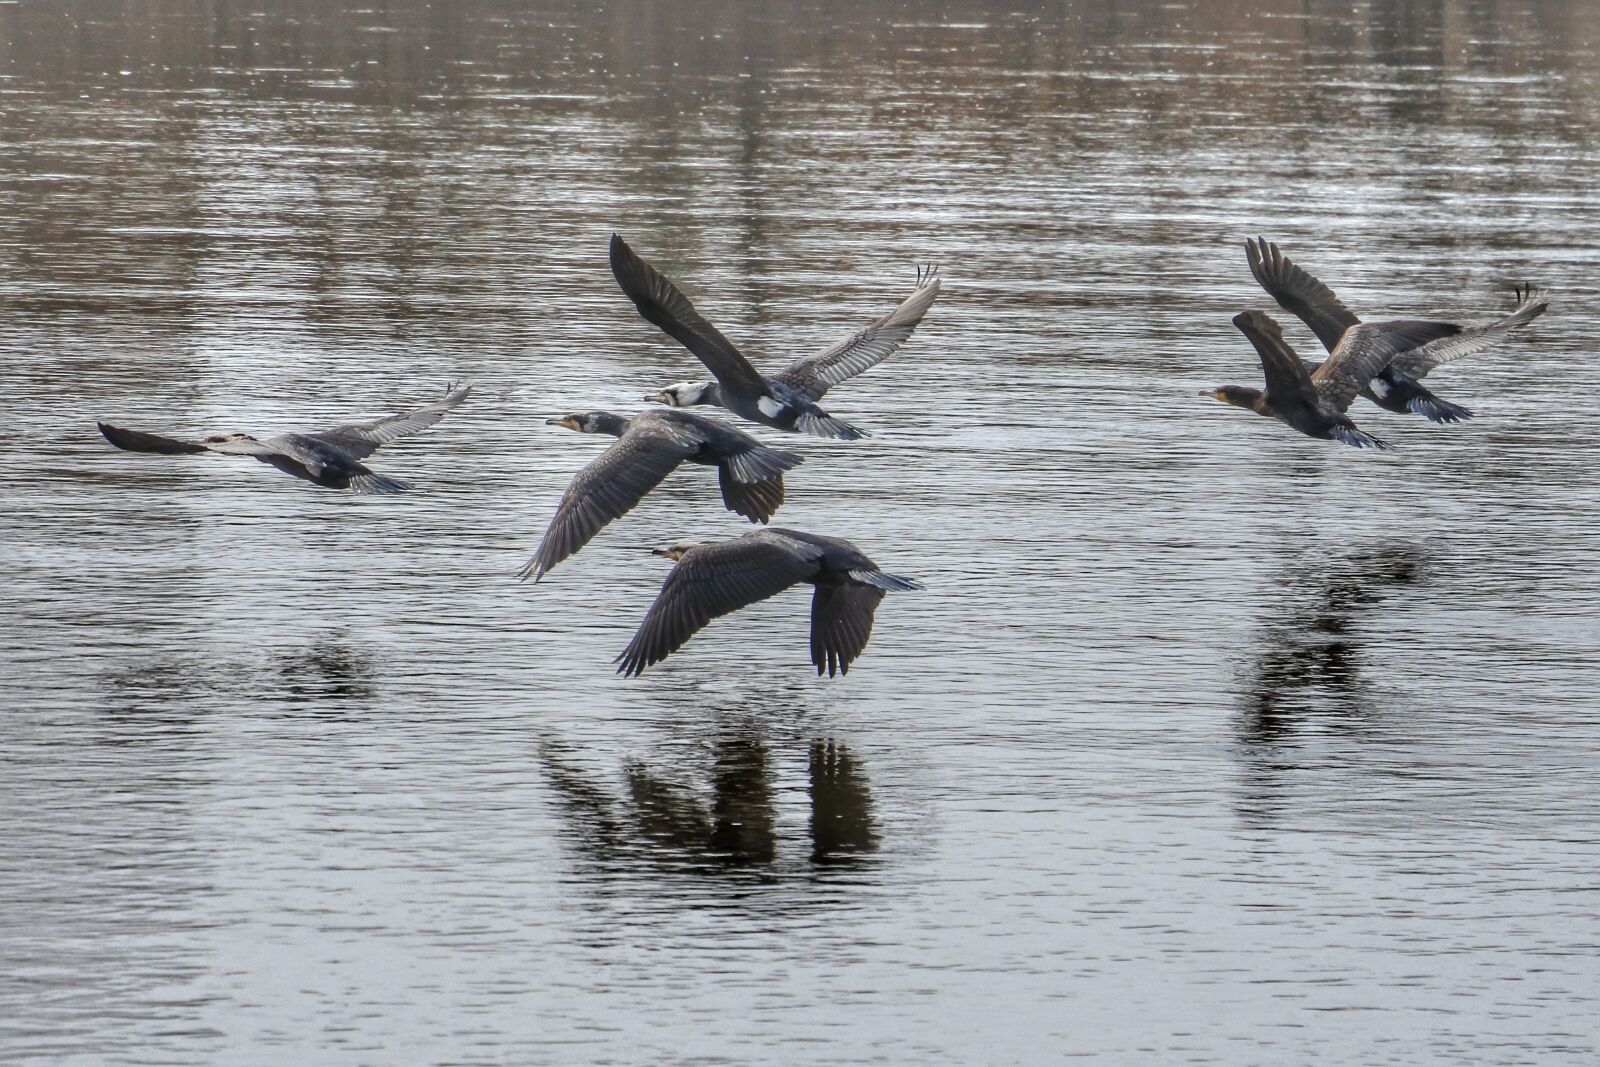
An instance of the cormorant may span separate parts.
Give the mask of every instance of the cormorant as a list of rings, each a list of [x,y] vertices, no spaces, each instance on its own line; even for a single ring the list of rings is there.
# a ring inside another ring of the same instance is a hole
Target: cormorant
[[[1467,407],[1442,400],[1418,381],[1436,366],[1493,346],[1506,332],[1530,322],[1548,308],[1542,292],[1530,289],[1517,291],[1518,305],[1510,315],[1494,323],[1472,327],[1452,326],[1451,333],[1427,346],[1431,355],[1419,349],[1400,354],[1361,389],[1361,395],[1391,412],[1420,414],[1437,423],[1453,423],[1473,416]],[[1327,286],[1283,255],[1274,243],[1259,238],[1246,240],[1247,261],[1256,280],[1281,306],[1295,314],[1313,331],[1329,352],[1333,351],[1346,329],[1361,322]],[[1380,329],[1400,323],[1370,323]]]
[[[1357,447],[1390,448],[1387,444],[1362,431],[1344,413],[1363,386],[1402,349],[1415,347],[1441,336],[1438,323],[1400,322],[1355,325],[1346,330],[1326,361],[1312,372],[1285,341],[1279,324],[1263,312],[1245,310],[1232,320],[1252,343],[1260,357],[1267,387],[1265,392],[1239,386],[1222,386],[1203,394],[1272,417],[1309,436],[1335,440]]]
[[[845,673],[868,643],[876,607],[887,591],[907,591],[923,588],[916,581],[883,572],[848,540],[774,527],[755,531],[733,540],[718,542],[681,541],[653,552],[678,561],[629,645],[617,658],[618,673],[635,677],[679,648],[711,620],[774,595],[802,581],[814,585],[811,616],[811,659],[819,674]]]
[[[716,382],[679,382],[645,399],[681,407],[705,404],[722,406],[746,419],[781,430],[849,440],[867,436],[864,432],[829,414],[816,404],[830,388],[872,367],[897,350],[910,336],[938,294],[940,285],[936,267],[919,268],[917,289],[897,308],[819,355],[797,359],[771,378],[762,375],[730,341],[702,317],[673,283],[635,253],[619,235],[612,234],[609,258],[616,281],[645,318],[681,343],[712,372]]]
[[[411,483],[375,473],[360,462],[388,443],[432,426],[469,394],[471,385],[457,387],[452,383],[441,400],[405,413],[317,432],[284,434],[261,440],[244,433],[217,434],[193,441],[124,429],[102,422],[96,424],[106,440],[120,449],[169,455],[209,452],[253,457],[291,475],[331,489],[348,489],[355,494],[383,494],[403,492],[416,488]]]
[[[607,524],[633,508],[684,460],[717,467],[725,507],[755,522],[766,523],[784,500],[782,473],[801,464],[803,456],[766,446],[743,432],[716,419],[674,409],[654,409],[627,419],[610,412],[596,411],[547,420],[548,425],[560,425],[579,432],[610,434],[620,439],[577,474],[563,496],[556,514],[532,560],[517,575],[539,579],[558,563],[579,550]]]

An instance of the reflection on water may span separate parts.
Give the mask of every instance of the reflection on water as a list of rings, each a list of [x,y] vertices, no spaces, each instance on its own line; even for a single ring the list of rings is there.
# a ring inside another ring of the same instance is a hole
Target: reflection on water
[[[107,712],[163,714],[174,708],[233,699],[314,707],[371,700],[377,693],[377,668],[371,653],[356,647],[345,634],[329,631],[296,646],[271,649],[265,653],[218,657],[195,651],[167,652],[147,661],[107,671],[102,680]]]
[[[1332,557],[1324,553],[1300,554],[1275,579],[1273,596],[1283,611],[1262,626],[1248,671],[1242,740],[1255,746],[1290,742],[1305,729],[1360,730],[1362,722],[1372,713],[1371,694],[1362,677],[1363,619],[1387,600],[1406,596],[1409,588],[1423,579],[1424,550],[1407,542],[1342,552]]]
[[[819,740],[812,743],[809,764],[812,811],[811,830],[814,846],[811,859],[818,863],[850,863],[878,847],[869,784],[859,761],[845,744],[830,740]]]
[[[376,695],[376,667],[371,656],[353,645],[342,635],[327,635],[312,642],[309,647],[277,653],[274,657],[276,671],[286,694],[300,702],[329,701],[369,701]]]
[[[0,2],[0,339],[8,405],[0,426],[0,694],[0,1059],[27,1062],[1035,1062],[1043,1050],[1113,1062],[1579,1062],[1594,1045],[1600,792],[1594,790],[1600,378],[1592,265],[1600,245],[1600,5],[1570,0],[968,5],[709,0],[667,4]],[[744,532],[685,472],[536,587],[513,580],[572,475],[605,445],[541,427],[566,410],[636,410],[645,390],[701,371],[618,295],[605,259],[612,230],[634,238],[760,364],[828,346],[893,305],[918,261],[940,261],[946,288],[910,344],[829,404],[876,435],[849,445],[807,439],[779,521],[844,537],[930,588],[881,615],[860,669],[828,681],[806,668],[802,589],[718,621],[640,680],[608,670],[662,582],[649,545]],[[1262,232],[1375,317],[1475,318],[1527,277],[1553,289],[1552,310],[1509,344],[1436,372],[1479,417],[1447,429],[1362,408],[1394,454],[1363,456],[1225,412],[1195,391],[1254,371],[1230,316],[1263,303],[1240,243]],[[427,492],[367,501],[297,485],[258,464],[126,461],[94,432],[97,417],[187,431],[238,423],[264,433],[376,414],[448,377],[479,384],[450,420],[384,454]]]
[[[724,728],[712,738],[709,766],[700,773],[666,773],[638,760],[624,766],[624,788],[619,794],[562,757],[569,744],[549,740],[539,747],[540,762],[569,822],[568,840],[594,860],[611,867],[629,867],[642,862],[662,871],[711,873],[745,871],[760,875],[779,857],[779,819],[772,777],[772,753],[761,729],[749,722]],[[859,761],[843,742],[820,738],[810,746],[810,854],[813,864],[846,862],[877,847],[870,790]]]

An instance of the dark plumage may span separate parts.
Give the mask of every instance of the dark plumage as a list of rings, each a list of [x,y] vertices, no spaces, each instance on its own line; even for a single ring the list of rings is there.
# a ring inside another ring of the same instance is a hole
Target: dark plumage
[[[251,456],[286,473],[327,488],[346,489],[358,494],[385,494],[413,490],[412,484],[373,472],[361,462],[385,444],[432,426],[469,394],[471,386],[450,386],[442,399],[409,412],[311,433],[291,433],[260,440],[243,433],[221,434],[190,441],[116,427],[106,423],[96,423],[104,437],[119,449],[168,455],[209,452]]]
[[[1222,386],[1207,393],[1221,401],[1277,419],[1309,436],[1337,440],[1353,446],[1386,449],[1390,446],[1362,431],[1344,413],[1365,383],[1392,360],[1399,349],[1415,347],[1439,336],[1438,324],[1407,322],[1356,325],[1346,329],[1328,359],[1311,372],[1282,336],[1281,326],[1263,312],[1245,311],[1232,320],[1254,346],[1260,357],[1267,387],[1265,392],[1238,386]]]
[[[847,540],[774,527],[753,532],[734,540],[708,543],[683,541],[655,552],[678,561],[627,648],[617,658],[618,672],[631,677],[667,657],[713,619],[772,596],[802,581],[814,585],[811,618],[811,659],[819,674],[845,673],[868,643],[876,607],[887,591],[905,591],[923,588],[918,582],[883,572]]]
[[[1438,340],[1405,350],[1378,372],[1359,394],[1393,413],[1418,413],[1437,423],[1452,423],[1472,417],[1471,410],[1442,399],[1420,384],[1420,379],[1436,366],[1490,347],[1508,332],[1531,321],[1548,308],[1543,293],[1530,289],[1517,291],[1518,304],[1510,316],[1484,326],[1466,327],[1443,323],[1427,324],[1438,328],[1449,327],[1449,332],[1440,334]],[[1254,277],[1279,304],[1299,317],[1315,334],[1331,354],[1347,329],[1361,322],[1326,285],[1283,255],[1275,244],[1260,238],[1246,241],[1247,260]],[[1368,324],[1381,330],[1415,324],[1402,320]]]
[[[782,473],[799,465],[804,458],[795,453],[771,448],[718,419],[670,409],[654,409],[627,419],[613,413],[600,411],[570,415],[546,422],[582,432],[609,434],[620,439],[586,467],[572,480],[533,559],[519,573],[519,578],[540,578],[558,563],[579,550],[607,524],[630,510],[684,461],[717,467],[725,507],[755,522],[766,523],[784,500]]]
[[[672,282],[636,254],[620,236],[612,234],[609,257],[616,281],[645,318],[682,344],[711,371],[717,382],[679,382],[645,399],[681,407],[703,404],[719,405],[751,421],[782,430],[850,440],[866,436],[864,432],[830,415],[816,404],[830,388],[880,363],[908,339],[940,291],[936,268],[918,269],[918,287],[899,307],[818,356],[799,358],[771,378],[761,375],[738,349],[701,315]]]

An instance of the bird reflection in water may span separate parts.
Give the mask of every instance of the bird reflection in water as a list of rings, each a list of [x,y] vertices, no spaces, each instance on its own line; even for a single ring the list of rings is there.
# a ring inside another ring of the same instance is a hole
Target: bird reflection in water
[[[1244,706],[1240,727],[1242,776],[1239,812],[1247,824],[1261,828],[1274,827],[1286,809],[1293,809],[1291,789],[1326,758],[1303,744],[1316,731],[1358,740],[1375,733],[1363,663],[1367,642],[1363,622],[1395,595],[1423,580],[1425,556],[1409,543],[1391,543],[1353,551],[1332,559],[1317,559],[1315,571],[1303,561],[1296,563],[1292,575],[1276,587],[1291,606],[1285,615],[1262,626],[1242,697]]]
[[[371,700],[377,693],[378,668],[371,656],[337,632],[314,637],[308,644],[266,652],[209,651],[195,650],[156,657],[105,674],[106,710],[122,714],[201,714],[221,701],[259,702],[264,699],[296,705],[338,704]]]
[[[846,745],[830,740],[817,740],[811,745],[809,767],[812,814],[811,829],[813,848],[811,858],[814,863],[851,863],[860,855],[874,851],[878,842],[868,783],[853,753]]]
[[[375,679],[377,674],[372,658],[340,635],[334,634],[317,638],[304,647],[278,652],[274,656],[278,684],[282,698],[295,702],[328,701],[369,701],[376,693]]]
[[[1264,745],[1289,741],[1315,715],[1321,725],[1357,729],[1367,714],[1368,695],[1360,666],[1365,639],[1360,635],[1360,621],[1396,592],[1421,581],[1425,556],[1416,546],[1401,542],[1357,550],[1319,566],[1315,575],[1290,579],[1280,586],[1293,603],[1287,616],[1267,623],[1258,634],[1259,649],[1251,665],[1243,733],[1246,743]],[[1305,575],[1306,564],[1296,564],[1297,575]]]
[[[771,749],[759,731],[748,726],[721,731],[713,741],[708,795],[690,779],[664,774],[639,761],[625,767],[625,793],[619,797],[565,760],[561,743],[547,742],[540,752],[549,781],[576,830],[583,850],[608,866],[640,863],[663,869],[708,873],[744,871],[762,878],[778,873],[784,855]],[[815,865],[848,863],[875,850],[878,844],[871,793],[862,767],[846,744],[831,739],[815,741],[810,747],[811,861]]]

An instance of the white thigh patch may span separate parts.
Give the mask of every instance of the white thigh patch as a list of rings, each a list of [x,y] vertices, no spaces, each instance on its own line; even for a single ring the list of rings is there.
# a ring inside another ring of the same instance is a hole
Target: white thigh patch
[[[778,401],[769,396],[763,396],[758,399],[757,405],[758,410],[766,416],[775,418],[778,414],[784,410],[784,405]]]

